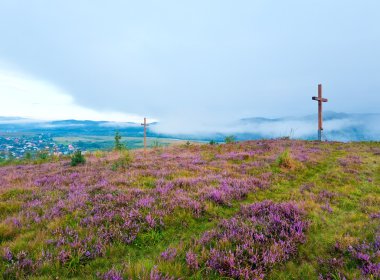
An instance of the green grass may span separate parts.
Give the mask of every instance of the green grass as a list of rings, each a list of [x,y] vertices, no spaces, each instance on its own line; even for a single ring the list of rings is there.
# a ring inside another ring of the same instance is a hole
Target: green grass
[[[86,150],[92,151],[100,149],[112,149],[114,145],[114,136],[82,136],[76,137],[70,136],[72,137],[54,137],[53,139],[57,144],[61,144],[66,145],[72,144]],[[178,140],[169,138],[165,138],[147,137],[147,147],[154,147],[157,145],[163,147],[175,144],[183,144],[187,142],[183,140]],[[127,146],[128,149],[136,149],[143,148],[144,144],[142,137],[125,137],[123,136],[121,140],[122,143]]]
[[[97,279],[96,272],[104,272],[114,267],[132,279],[146,279],[155,264],[162,273],[185,279],[223,279],[215,274],[207,274],[203,271],[193,272],[188,269],[184,260],[186,251],[201,234],[215,227],[221,219],[232,217],[239,209],[241,205],[267,200],[272,200],[277,202],[296,201],[305,212],[310,224],[307,234],[307,241],[299,247],[298,253],[289,262],[273,267],[266,279],[317,279],[322,270],[320,263],[337,256],[334,247],[336,243],[344,245],[354,244],[371,237],[378,224],[369,218],[369,213],[380,212],[380,157],[368,151],[372,146],[379,147],[379,145],[370,143],[349,144],[351,151],[336,148],[335,144],[320,144],[327,151],[315,162],[297,163],[290,168],[282,163],[289,158],[289,152],[281,154],[279,160],[261,168],[260,172],[272,172],[273,179],[269,188],[248,195],[245,200],[233,202],[231,206],[221,206],[210,202],[206,206],[206,212],[201,218],[195,218],[187,211],[179,209],[165,220],[165,228],[142,233],[131,245],[115,243],[107,249],[105,256],[84,264],[75,257],[66,265],[45,266],[39,271],[39,275],[34,276],[29,279],[51,279],[57,277],[63,279]],[[16,235],[17,228],[8,228],[0,222],[0,245],[11,243],[13,248],[28,248],[36,252],[43,238],[37,227]],[[28,190],[16,188],[0,193],[0,218],[11,216],[20,211],[22,197],[29,194]],[[358,172],[351,172],[339,164],[339,160],[354,152],[361,157],[363,163],[353,168]],[[346,262],[341,271],[350,279],[360,279],[360,272],[357,268],[357,264],[344,255]],[[149,190],[155,187],[156,178],[149,176],[141,176],[130,186]],[[168,247],[176,247],[179,255],[173,262],[162,262],[159,255]],[[46,227],[65,224],[74,227],[78,225],[75,212],[53,222]],[[321,191],[328,191],[335,194],[330,203],[332,209],[331,213],[323,209],[324,202],[317,200]],[[200,153],[202,158],[209,162],[213,161],[218,148]],[[237,166],[257,159],[230,162],[231,166]],[[173,176],[191,176],[191,172],[183,171]],[[308,184],[312,187],[308,190],[302,190],[301,187]],[[57,141],[72,141],[75,139],[58,139]],[[255,168],[251,174],[258,173]]]

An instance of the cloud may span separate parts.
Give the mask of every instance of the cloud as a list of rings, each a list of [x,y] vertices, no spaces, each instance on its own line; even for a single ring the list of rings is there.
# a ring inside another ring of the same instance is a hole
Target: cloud
[[[325,106],[330,110],[356,112],[378,112],[380,86],[378,64],[380,57],[380,38],[378,34],[380,1],[370,0],[363,6],[354,1],[332,0],[306,1],[251,1],[203,0],[181,1],[168,0],[156,1],[117,1],[111,4],[100,1],[3,1],[0,11],[0,32],[1,36],[0,59],[7,59],[24,71],[51,83],[67,96],[75,98],[64,102],[102,112],[124,112],[139,115],[149,115],[171,125],[170,129],[182,130],[184,125],[196,123],[195,130],[202,125],[207,130],[220,120],[226,122],[245,117],[259,116],[272,117],[288,115],[303,115],[315,111],[316,104],[309,99],[315,94],[317,83],[322,82],[330,102]],[[283,134],[292,126],[303,126],[299,124],[290,124],[280,129]],[[95,112],[84,111],[86,118]],[[73,117],[82,118],[79,113],[73,113]],[[13,112],[19,111],[19,107],[14,105]],[[123,116],[110,116],[114,119],[119,119]],[[265,131],[271,128],[257,127]]]
[[[39,120],[55,120],[70,119],[87,120],[125,121],[136,122],[141,121],[141,117],[134,115],[130,115],[122,113],[101,111],[88,108],[76,104],[74,98],[63,90],[51,83],[43,80],[36,79],[26,75],[14,71],[4,70],[0,70],[0,111],[2,116],[15,117],[20,117]],[[19,122],[24,120],[13,120]]]

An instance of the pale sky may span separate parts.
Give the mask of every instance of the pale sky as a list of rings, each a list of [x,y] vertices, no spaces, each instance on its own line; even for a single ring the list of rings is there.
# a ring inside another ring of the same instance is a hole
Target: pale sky
[[[189,123],[200,125],[206,122],[224,122],[246,117],[275,117],[310,114],[316,113],[316,104],[310,99],[316,92],[318,83],[323,83],[325,96],[330,99],[325,110],[353,113],[380,113],[380,0],[355,1],[351,0],[291,0],[287,1],[261,0],[202,0],[180,1],[172,0],[110,1],[90,0],[42,1],[0,0],[0,116],[17,116],[42,119],[85,119],[123,121],[139,121],[144,115],[177,127]]]

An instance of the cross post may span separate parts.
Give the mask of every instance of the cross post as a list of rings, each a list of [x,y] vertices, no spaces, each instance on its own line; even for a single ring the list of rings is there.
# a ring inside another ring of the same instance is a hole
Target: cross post
[[[318,86],[318,97],[312,97],[312,100],[318,101],[318,140],[321,141],[322,139],[323,123],[323,119],[322,112],[323,114],[322,106],[323,102],[328,102],[328,99],[322,97],[322,86],[320,83]]]
[[[144,118],[144,123],[140,124],[143,126],[144,126],[144,155],[146,152],[146,130],[148,125],[146,121],[146,118]]]

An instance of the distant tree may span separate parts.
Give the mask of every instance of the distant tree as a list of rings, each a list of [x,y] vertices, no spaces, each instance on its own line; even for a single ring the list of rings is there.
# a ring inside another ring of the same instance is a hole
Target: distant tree
[[[121,151],[119,150],[124,150],[125,148],[125,147],[121,142],[121,138],[122,138],[119,132],[120,131],[116,131],[114,139],[115,139],[114,146],[114,150]]]
[[[160,143],[158,139],[157,139],[153,141],[153,148],[157,149],[158,148],[160,147]]]
[[[236,140],[235,136],[231,135],[226,137],[225,138],[225,142],[226,144],[235,143],[236,141]]]
[[[24,156],[25,160],[30,161],[32,158],[32,154],[30,152],[26,152]]]
[[[10,151],[9,150],[8,157],[8,161],[13,161],[15,158],[12,152]]]
[[[209,145],[215,145],[218,143],[214,140],[211,140],[209,143]]]
[[[39,151],[38,155],[38,159],[42,161],[44,161],[48,159],[49,155],[49,151],[47,150],[43,150]]]
[[[84,156],[83,156],[81,151],[79,150],[78,150],[72,155],[71,160],[71,166],[76,166],[80,164],[84,164],[86,161]]]

